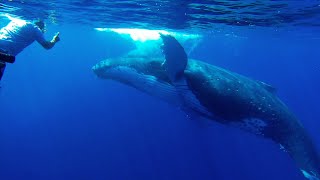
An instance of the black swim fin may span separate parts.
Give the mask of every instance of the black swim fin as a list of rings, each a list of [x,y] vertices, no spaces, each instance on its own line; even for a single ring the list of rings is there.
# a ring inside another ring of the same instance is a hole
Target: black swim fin
[[[8,63],[14,63],[15,61],[15,56],[10,55],[5,53],[1,53],[0,51],[0,61]]]

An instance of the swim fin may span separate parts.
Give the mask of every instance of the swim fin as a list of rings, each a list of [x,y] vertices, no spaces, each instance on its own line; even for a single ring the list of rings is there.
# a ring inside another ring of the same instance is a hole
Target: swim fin
[[[3,62],[10,63],[14,63],[15,61],[15,56],[10,55],[5,53],[0,52],[0,63],[2,61]]]

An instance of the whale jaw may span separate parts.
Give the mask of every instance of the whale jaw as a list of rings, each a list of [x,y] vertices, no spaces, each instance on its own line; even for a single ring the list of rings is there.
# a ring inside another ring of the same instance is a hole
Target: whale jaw
[[[148,62],[140,59],[134,58],[125,57],[120,59],[116,58],[117,59],[109,59],[102,61],[94,66],[92,69],[99,78],[116,81],[134,88],[152,96],[157,97],[171,104],[175,105],[179,105],[178,96],[176,90],[168,81],[161,79],[153,74],[149,74],[146,72],[153,72],[155,71],[150,64],[157,63],[160,65],[161,61],[156,61],[158,60]],[[147,67],[152,69],[144,69]]]

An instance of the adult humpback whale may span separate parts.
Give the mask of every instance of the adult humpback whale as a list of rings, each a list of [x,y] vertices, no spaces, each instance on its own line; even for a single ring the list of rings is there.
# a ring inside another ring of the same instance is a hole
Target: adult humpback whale
[[[301,124],[280,99],[276,96],[274,88],[260,81],[253,80],[233,72],[196,60],[188,59],[186,54],[183,48],[176,39],[168,35],[161,35],[164,44],[162,48],[166,58],[126,57],[107,59],[95,65],[93,69],[97,76],[101,78],[115,80],[133,87],[151,95],[159,97],[168,102],[179,106],[189,113],[199,115],[220,123],[227,125],[235,126],[253,133],[260,136],[270,139],[282,146],[289,155],[291,156],[307,179],[319,179],[320,175],[320,158],[312,141]]]

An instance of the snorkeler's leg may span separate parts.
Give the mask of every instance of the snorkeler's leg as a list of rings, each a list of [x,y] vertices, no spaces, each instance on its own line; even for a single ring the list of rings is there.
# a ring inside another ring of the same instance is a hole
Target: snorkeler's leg
[[[2,52],[0,50],[0,61],[6,62],[9,63],[14,63],[15,61],[15,56],[10,55]]]
[[[1,79],[3,75],[6,65],[5,63],[0,62],[0,82],[1,80]]]

